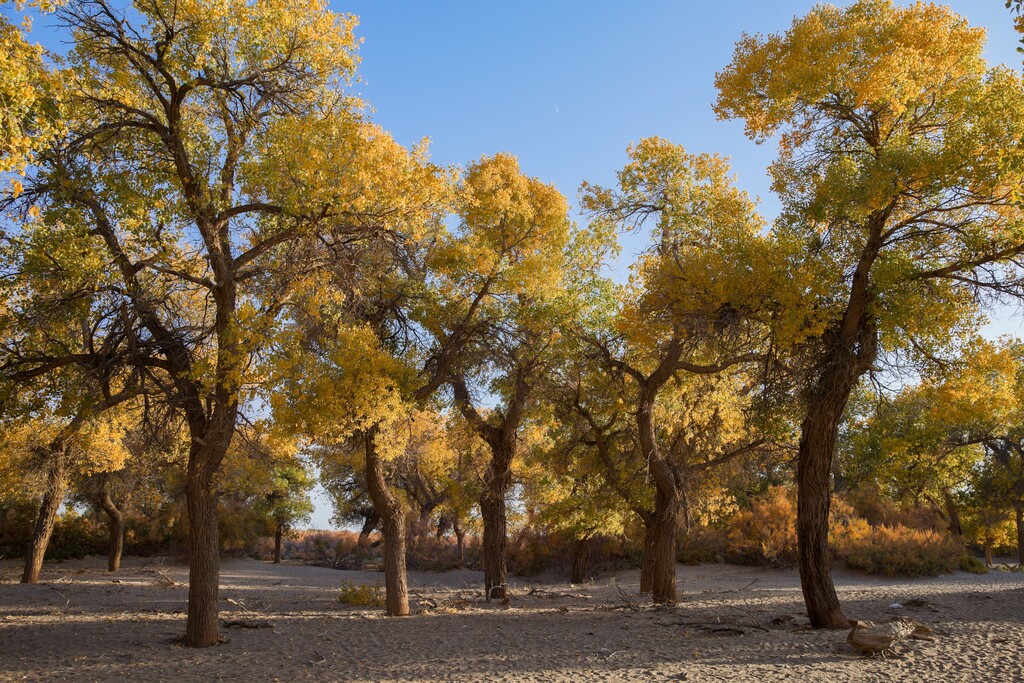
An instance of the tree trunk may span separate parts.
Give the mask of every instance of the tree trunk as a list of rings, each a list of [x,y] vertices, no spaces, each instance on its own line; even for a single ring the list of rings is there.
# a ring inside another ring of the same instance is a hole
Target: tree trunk
[[[390,616],[405,616],[410,613],[409,606],[406,567],[406,541],[404,508],[389,487],[384,474],[382,465],[374,443],[374,434],[370,431],[365,438],[365,461],[367,488],[369,494],[380,517],[384,543],[384,563],[386,598],[386,613]]]
[[[188,647],[211,647],[219,643],[218,617],[219,575],[219,553],[218,500],[213,488],[213,472],[217,458],[194,440],[189,459],[186,488],[186,502],[189,526],[188,544],[189,558],[189,586],[186,631],[183,644]]]
[[[508,604],[506,555],[507,551],[507,515],[504,492],[485,488],[480,500],[481,514],[483,521],[482,559],[483,563],[486,602],[496,597],[504,604]]]
[[[46,489],[41,500],[27,552],[21,583],[34,583],[38,581],[46,551],[53,531],[58,510],[63,501],[66,492],[67,446],[66,440],[59,435],[47,448],[46,459]]]
[[[963,536],[963,530],[958,507],[954,496],[951,490],[947,488],[943,490],[943,494],[946,511],[947,516],[949,520],[949,528],[951,533],[955,536]]]
[[[830,504],[830,476],[839,422],[851,389],[844,385],[825,392],[820,392],[809,402],[808,413],[803,423],[799,449],[797,476],[798,496],[797,527],[801,586],[811,625],[816,628],[849,629],[849,623],[843,614],[831,577],[831,562],[828,543],[828,527]]]
[[[370,535],[379,523],[380,517],[376,510],[368,514],[364,517],[364,522],[359,535],[357,545],[361,549],[367,549],[370,545]]]
[[[677,602],[676,577],[676,538],[678,530],[679,505],[678,497],[663,491],[659,488],[656,494],[653,533],[650,549],[652,560],[652,581],[651,586],[652,598],[655,603],[666,603],[671,604]]]
[[[644,519],[644,546],[641,569],[640,582],[640,592],[645,594],[652,592],[653,588],[655,568],[655,563],[654,542],[656,533],[653,514],[649,519]]]
[[[985,562],[987,566],[993,566],[993,545],[991,539],[986,539],[984,544],[984,548]]]
[[[580,584],[590,581],[590,556],[593,543],[590,535],[575,539],[570,581],[571,584]]]
[[[1017,540],[1017,550],[1018,564],[1024,568],[1024,503],[1018,501],[1015,505]]]
[[[277,564],[281,563],[282,557],[283,524],[278,523],[275,530],[274,545],[274,556],[273,563]]]
[[[459,565],[461,569],[465,564],[465,531],[459,523],[458,517],[454,515],[452,523],[453,532],[455,533],[457,541],[457,545],[459,556]]]
[[[99,505],[104,511],[108,519],[108,534],[109,538],[108,553],[108,572],[119,572],[123,548],[124,532],[123,515],[116,505],[110,493],[110,473],[103,474],[97,501]]]

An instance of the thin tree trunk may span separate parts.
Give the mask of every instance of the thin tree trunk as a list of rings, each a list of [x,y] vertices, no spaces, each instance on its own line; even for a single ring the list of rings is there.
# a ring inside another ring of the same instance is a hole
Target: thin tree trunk
[[[455,533],[457,541],[457,545],[459,556],[459,565],[461,569],[465,564],[465,531],[459,523],[457,516],[454,516],[452,523],[453,532]]]
[[[283,526],[281,523],[277,523],[275,531],[274,544],[274,556],[273,563],[277,564],[281,563],[282,557]]]
[[[843,613],[832,581],[828,539],[828,525],[830,505],[830,476],[839,422],[850,391],[840,389],[812,399],[802,427],[797,469],[798,507],[797,523],[799,566],[803,594],[811,625],[817,628],[848,628],[849,624]]]
[[[993,566],[993,545],[991,540],[986,539],[984,546],[985,562],[987,566]]]
[[[645,594],[652,592],[653,588],[655,569],[655,559],[654,544],[656,533],[653,514],[648,520],[644,520],[644,546],[641,569],[640,582],[640,592]]]
[[[189,557],[189,586],[186,631],[183,643],[188,647],[210,647],[219,643],[218,609],[219,583],[219,538],[217,497],[213,489],[212,480],[214,455],[194,441],[189,458],[186,488],[186,503],[189,525],[188,545]]]
[[[357,545],[360,549],[367,549],[370,545],[370,535],[377,526],[381,518],[375,509],[372,513],[367,514],[364,518],[364,522],[358,538]]]
[[[1018,501],[1015,505],[1017,540],[1017,550],[1018,564],[1024,568],[1024,503]]]
[[[593,542],[592,536],[588,535],[581,538],[577,538],[574,543],[573,557],[570,581],[571,584],[580,584],[590,581],[590,558]]]
[[[25,564],[21,583],[34,583],[38,582],[45,554],[53,531],[58,510],[63,501],[66,492],[67,444],[63,436],[59,436],[47,446],[46,461],[46,489],[40,502],[31,538],[27,550]]]
[[[389,487],[384,474],[382,465],[374,443],[374,436],[372,432],[365,436],[365,461],[367,488],[369,494],[380,517],[384,543],[384,563],[386,598],[386,613],[390,616],[405,616],[409,614],[409,609],[406,564],[406,542],[404,509]]]
[[[963,529],[958,506],[951,490],[947,488],[943,490],[943,494],[946,512],[949,522],[949,528],[951,533],[955,536],[963,536]]]
[[[104,511],[108,519],[108,535],[109,539],[108,550],[108,572],[119,572],[123,549],[124,533],[123,514],[117,507],[110,493],[110,473],[103,473],[97,500],[98,504]]]

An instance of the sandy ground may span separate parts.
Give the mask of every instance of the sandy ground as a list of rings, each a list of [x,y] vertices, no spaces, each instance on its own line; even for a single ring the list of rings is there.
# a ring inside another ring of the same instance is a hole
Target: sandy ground
[[[101,558],[47,565],[40,585],[18,585],[19,564],[0,561],[0,680],[148,681],[221,680],[409,681],[414,680],[505,681],[1024,681],[1024,575],[1013,573],[955,574],[932,579],[888,579],[837,571],[836,580],[848,617],[881,620],[895,614],[912,616],[936,630],[938,642],[908,641],[894,657],[868,658],[853,654],[845,643],[846,633],[807,629],[796,572],[715,565],[678,568],[684,600],[672,609],[650,607],[638,594],[638,572],[604,573],[595,583],[571,587],[555,576],[536,581],[516,579],[510,608],[481,602],[478,572],[412,573],[413,617],[390,619],[373,609],[344,606],[337,601],[338,584],[345,579],[373,583],[381,574],[232,559],[222,565],[222,614],[225,618],[271,622],[273,629],[222,629],[229,642],[206,650],[185,650],[172,642],[184,632],[187,568],[150,559],[128,558],[120,575],[106,574]],[[889,605],[912,602],[900,610]]]

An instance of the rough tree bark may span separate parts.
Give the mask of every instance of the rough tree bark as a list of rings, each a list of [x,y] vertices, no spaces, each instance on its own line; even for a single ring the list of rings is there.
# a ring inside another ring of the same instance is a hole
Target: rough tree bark
[[[405,516],[403,507],[387,483],[380,458],[374,443],[374,436],[372,432],[365,434],[365,469],[368,492],[380,517],[384,544],[384,563],[386,598],[386,613],[390,616],[405,616],[410,613],[409,606],[406,567],[406,549]]]
[[[219,549],[218,500],[213,484],[214,468],[211,461],[216,455],[194,441],[187,466],[186,504],[189,527],[188,541],[189,563],[189,585],[186,629],[183,644],[189,647],[208,647],[218,644]]]

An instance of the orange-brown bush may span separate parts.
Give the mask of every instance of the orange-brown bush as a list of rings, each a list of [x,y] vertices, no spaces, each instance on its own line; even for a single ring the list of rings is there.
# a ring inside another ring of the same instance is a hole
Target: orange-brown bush
[[[786,566],[795,562],[797,549],[795,493],[791,490],[780,486],[773,486],[761,495],[750,500],[748,505],[731,517],[726,524],[726,550],[728,559],[745,564],[766,564],[772,566]]]

